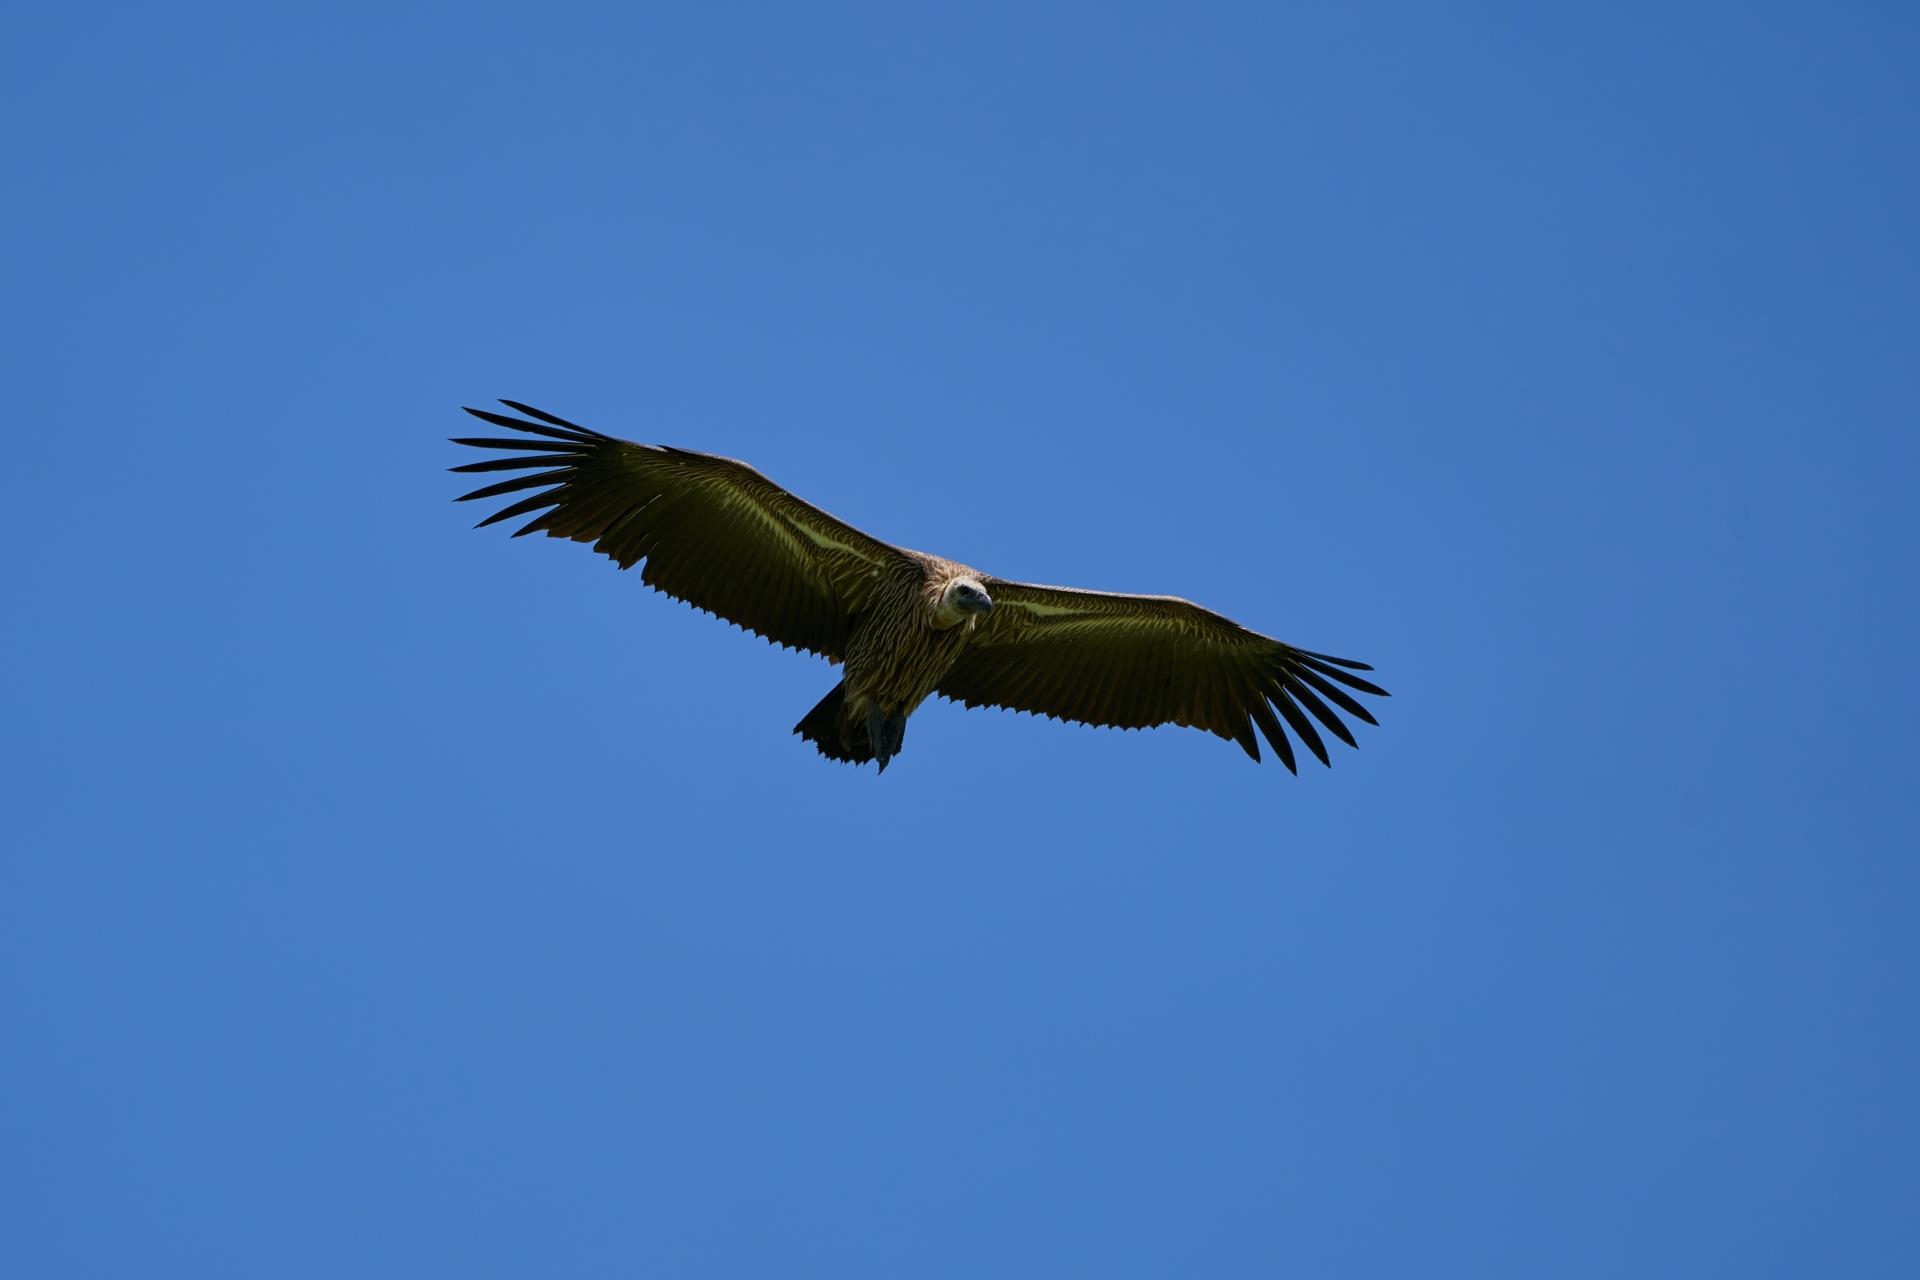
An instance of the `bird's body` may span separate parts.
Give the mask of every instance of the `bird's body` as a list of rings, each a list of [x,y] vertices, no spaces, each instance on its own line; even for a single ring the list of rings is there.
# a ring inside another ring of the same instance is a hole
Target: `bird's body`
[[[880,542],[795,497],[743,463],[693,451],[620,441],[508,400],[527,420],[469,408],[470,414],[534,439],[461,438],[457,443],[528,453],[455,467],[456,472],[537,470],[463,495],[463,501],[540,488],[480,523],[544,510],[520,530],[591,543],[625,568],[644,559],[643,582],[785,645],[799,646],[843,665],[843,679],[794,729],[831,759],[885,766],[902,747],[906,719],[933,692],[970,706],[994,705],[1088,723],[1130,728],[1177,722],[1236,741],[1257,761],[1256,726],[1290,770],[1296,762],[1281,721],[1325,764],[1329,759],[1314,722],[1353,746],[1353,736],[1327,702],[1370,724],[1374,719],[1346,690],[1384,696],[1384,690],[1351,673],[1366,665],[1292,648],[1179,598],[1114,594],[1006,581],[946,559]]]
[[[978,574],[965,566],[915,552],[885,573],[870,603],[850,634],[842,681],[796,729],[830,758],[855,762],[876,759],[882,771],[903,741],[905,720],[937,687],[963,651],[983,613],[950,603],[956,587],[979,586]]]

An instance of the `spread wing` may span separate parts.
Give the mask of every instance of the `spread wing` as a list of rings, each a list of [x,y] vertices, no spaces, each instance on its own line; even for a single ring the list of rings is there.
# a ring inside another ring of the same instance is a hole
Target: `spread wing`
[[[984,584],[995,605],[936,692],[969,706],[992,705],[1100,726],[1138,728],[1170,723],[1203,729],[1237,743],[1257,762],[1256,725],[1287,768],[1296,771],[1294,753],[1282,721],[1323,764],[1331,763],[1316,724],[1350,745],[1357,745],[1339,713],[1377,723],[1349,691],[1387,697],[1385,691],[1352,672],[1372,670],[1365,664],[1301,650],[1262,635],[1181,598],[1106,593],[985,578]]]
[[[472,408],[466,411],[491,424],[524,433],[527,438],[455,438],[460,445],[519,452],[451,468],[456,472],[533,471],[466,493],[458,501],[485,499],[536,489],[480,522],[480,526],[537,512],[514,536],[537,532],[590,544],[626,569],[643,560],[642,580],[657,590],[771,639],[837,660],[844,656],[851,615],[863,607],[873,586],[911,554],[870,537],[796,497],[739,461],[681,449],[638,444],[604,435],[516,402],[501,401],[525,419]]]

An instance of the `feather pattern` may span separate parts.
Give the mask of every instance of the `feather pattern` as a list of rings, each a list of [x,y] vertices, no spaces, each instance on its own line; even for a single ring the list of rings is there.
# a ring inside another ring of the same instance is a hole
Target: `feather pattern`
[[[744,463],[708,454],[618,440],[512,401],[501,402],[524,418],[471,407],[466,412],[494,426],[525,433],[519,438],[464,437],[455,442],[479,449],[513,450],[531,455],[488,459],[451,468],[472,473],[541,468],[537,474],[512,477],[463,494],[459,501],[483,500],[540,488],[489,515],[480,526],[533,515],[515,534],[538,533],[588,543],[626,568],[645,560],[641,577],[647,585],[783,645],[804,649],[837,661],[846,655],[852,622],[881,582],[897,575],[911,554],[870,537],[796,497]]]
[[[936,688],[939,695],[971,707],[995,706],[1088,724],[1133,729],[1172,723],[1204,730],[1236,744],[1258,761],[1257,728],[1290,771],[1296,760],[1282,722],[1322,764],[1331,763],[1319,727],[1351,746],[1358,744],[1334,707],[1370,724],[1376,720],[1340,686],[1381,697],[1385,691],[1351,672],[1371,670],[1366,664],[1296,649],[1178,597],[1117,594],[988,578],[983,581],[996,606]]]

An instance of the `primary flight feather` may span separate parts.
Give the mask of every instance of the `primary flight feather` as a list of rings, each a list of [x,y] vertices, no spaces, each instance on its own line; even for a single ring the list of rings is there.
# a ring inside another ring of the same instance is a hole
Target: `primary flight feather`
[[[1102,726],[1137,728],[1172,723],[1211,731],[1261,759],[1255,727],[1290,771],[1297,767],[1288,729],[1324,764],[1331,763],[1319,730],[1357,746],[1340,714],[1377,723],[1353,694],[1388,695],[1355,673],[1368,665],[1288,646],[1178,597],[1118,594],[1007,581],[950,560],[883,543],[803,501],[743,463],[709,454],[612,438],[514,401],[501,401],[523,418],[468,407],[468,414],[523,436],[455,438],[455,444],[513,453],[451,468],[457,472],[525,472],[461,495],[460,501],[499,498],[533,489],[479,523],[533,516],[514,536],[537,532],[590,544],[626,569],[642,561],[645,584],[770,639],[843,664],[843,679],[794,729],[829,759],[886,766],[902,746],[906,719],[929,694]]]

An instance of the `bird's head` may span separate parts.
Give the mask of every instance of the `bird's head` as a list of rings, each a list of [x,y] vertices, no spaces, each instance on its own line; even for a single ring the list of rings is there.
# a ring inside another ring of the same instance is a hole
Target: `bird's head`
[[[972,578],[957,578],[947,586],[942,598],[942,611],[957,620],[990,614],[993,609],[993,602],[980,582]]]

